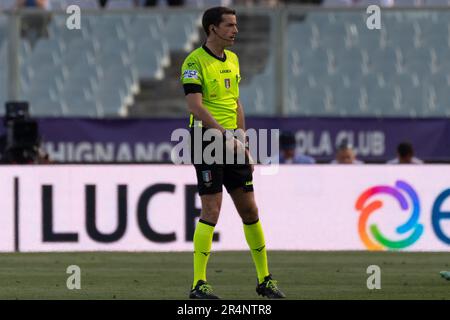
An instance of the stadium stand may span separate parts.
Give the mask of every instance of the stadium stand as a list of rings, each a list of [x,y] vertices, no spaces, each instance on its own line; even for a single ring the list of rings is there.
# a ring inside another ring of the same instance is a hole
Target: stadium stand
[[[16,0],[1,0],[0,3],[0,9],[5,10],[14,8],[16,5]]]
[[[24,80],[23,95],[30,100],[34,113],[38,115],[94,116],[117,116],[123,114],[125,105],[132,103],[134,94],[139,90],[139,78],[162,78],[162,67],[168,64],[168,45],[165,39],[161,18],[153,15],[132,16],[114,15],[102,16],[100,20],[95,16],[84,17],[82,30],[70,30],[65,27],[65,17],[55,15],[49,27],[50,39],[41,39],[32,51],[22,53],[22,76]],[[44,104],[54,105],[57,101],[61,101],[68,106],[59,108],[48,114],[49,107],[42,108]],[[22,46],[26,47],[25,39]]]
[[[70,2],[71,5],[76,5],[80,7],[80,8],[89,9],[98,9],[99,7],[99,2],[96,0],[69,0],[71,1],[63,0],[50,0],[50,5],[51,9],[56,10],[65,10]]]
[[[285,57],[285,95],[284,114],[302,116],[327,116],[450,117],[449,75],[450,27],[449,11],[424,10],[419,13],[407,11],[384,11],[382,30],[369,30],[366,26],[366,13],[359,11],[293,11],[288,14]],[[177,117],[185,115],[185,104],[179,80],[179,67],[187,52],[204,42],[199,14],[178,11],[161,14],[146,12],[135,14],[104,10],[83,15],[81,30],[70,30],[65,27],[66,16],[54,14],[48,27],[49,36],[41,38],[33,47],[24,37],[20,46],[20,80],[22,97],[30,100],[33,113],[40,116],[86,116]],[[241,14],[239,18],[239,29],[238,41],[232,49],[239,55],[241,62],[241,97],[248,115],[276,115],[276,72],[279,67],[273,45],[275,19],[269,15]],[[7,50],[4,39],[7,35],[7,18],[0,14],[0,58],[3,62],[0,67],[0,100],[6,100]],[[88,8],[98,9],[98,1],[90,0],[70,1]],[[109,2],[108,9],[120,9],[129,5],[120,0]],[[52,9],[62,9],[68,4],[64,1],[51,1]],[[441,1],[420,1],[420,5],[442,5]],[[7,6],[6,1],[2,1],[3,8]]]
[[[329,115],[336,115],[335,111],[344,109],[341,115],[392,116],[449,116],[449,82],[441,80],[446,68],[445,57],[449,49],[448,14],[434,12],[424,13],[417,17],[393,12],[383,12],[383,25],[381,30],[370,30],[366,28],[363,14],[355,11],[330,13],[314,12],[307,14],[304,21],[292,20],[288,30],[289,46],[288,50],[289,58],[287,72],[293,81],[289,81],[289,114],[304,115],[323,115],[323,110],[330,110]],[[296,103],[299,96],[308,95],[311,89],[311,81],[296,81],[302,78],[315,79],[319,92],[311,95],[322,93],[322,97],[304,98],[306,106]],[[351,110],[355,110],[355,99],[348,97],[354,102],[346,102],[346,97],[342,93],[343,88],[352,88],[347,94],[358,92],[359,85],[361,93],[355,115]],[[328,87],[331,91],[331,99],[337,103],[334,109],[327,107],[327,98],[328,94],[324,94]],[[338,77],[333,77],[334,72],[347,77],[348,81],[343,81]],[[429,81],[418,81],[425,78]]]
[[[0,13],[0,103],[3,105],[6,100],[7,88],[7,44],[5,40],[7,36],[7,24],[8,22],[6,17]],[[0,115],[4,113],[1,107]]]

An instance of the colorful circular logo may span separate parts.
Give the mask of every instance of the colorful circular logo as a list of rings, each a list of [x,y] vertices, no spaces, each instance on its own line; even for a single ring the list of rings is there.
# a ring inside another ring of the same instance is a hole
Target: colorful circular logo
[[[361,194],[358,199],[355,206],[357,210],[361,212],[358,225],[359,234],[367,249],[372,250],[382,250],[389,249],[393,250],[400,249],[410,246],[419,239],[423,232],[423,225],[419,223],[420,209],[420,203],[416,192],[408,183],[399,180],[395,183],[395,187],[387,186],[376,186],[368,189]],[[368,202],[369,198],[379,194],[385,194],[394,197],[398,202],[402,211],[411,210],[411,215],[407,222],[395,229],[398,234],[404,234],[412,231],[411,235],[402,240],[393,241],[385,237],[376,224],[371,224],[368,230],[367,226],[368,220],[370,215],[383,206],[383,202],[379,200]],[[411,209],[405,195],[410,197]],[[367,231],[370,231],[370,237]]]

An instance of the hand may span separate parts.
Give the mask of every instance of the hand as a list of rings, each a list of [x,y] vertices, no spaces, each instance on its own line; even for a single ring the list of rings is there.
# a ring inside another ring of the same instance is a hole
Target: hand
[[[239,140],[235,138],[234,139],[234,150],[236,153],[237,154],[242,154],[242,153],[246,154],[246,150],[247,151],[244,144]]]
[[[225,143],[227,151],[232,151],[236,154],[240,154],[245,153],[245,147],[243,143],[234,137],[232,137],[227,139],[226,139]]]
[[[231,138],[225,140],[225,146],[227,154],[227,159],[234,159],[234,161],[244,161],[245,158],[246,160],[248,155],[246,149],[243,143],[234,137]]]

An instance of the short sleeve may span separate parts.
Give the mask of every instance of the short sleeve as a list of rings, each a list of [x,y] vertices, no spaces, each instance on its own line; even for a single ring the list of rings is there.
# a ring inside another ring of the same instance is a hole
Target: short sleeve
[[[202,76],[201,67],[194,59],[188,57],[184,62],[182,66],[181,75],[181,81],[183,85],[188,84],[194,84],[202,86],[203,82]]]

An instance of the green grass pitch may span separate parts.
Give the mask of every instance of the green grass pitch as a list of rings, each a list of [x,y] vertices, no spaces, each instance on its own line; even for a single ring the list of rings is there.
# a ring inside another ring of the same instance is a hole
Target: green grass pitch
[[[0,254],[0,299],[186,299],[192,279],[192,253],[104,253],[94,252],[92,253],[16,253]],[[289,299],[450,299],[450,282],[440,277],[439,270],[450,270],[450,253],[358,252],[322,252],[272,251],[268,253],[270,270]],[[255,271],[249,252],[212,252],[208,268],[208,281],[212,284],[216,294],[225,299],[259,299],[255,292],[256,280]],[[368,265],[378,265],[381,269],[381,290],[369,290],[365,284],[369,276],[366,272]],[[81,290],[68,290],[65,283],[70,275],[65,271],[69,265],[78,265],[81,269]]]

